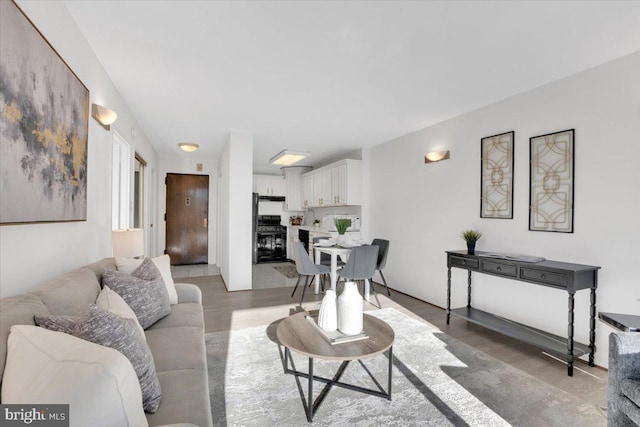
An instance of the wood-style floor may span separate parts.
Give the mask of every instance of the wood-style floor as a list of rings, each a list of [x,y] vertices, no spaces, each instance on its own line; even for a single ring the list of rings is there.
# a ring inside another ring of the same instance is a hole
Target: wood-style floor
[[[542,353],[539,349],[493,332],[453,316],[450,325],[446,325],[445,310],[393,290],[388,298],[382,288],[377,286],[381,302],[383,308],[392,307],[416,318],[423,319],[437,327],[445,333],[514,367],[597,406],[606,411],[607,370],[597,367],[589,367],[587,363],[577,362],[573,377],[567,377],[566,364]],[[189,282],[197,284],[202,290],[206,332],[240,329],[266,324],[287,316],[293,312],[299,310],[300,289],[291,297],[292,288],[288,287],[245,291],[227,292],[220,276],[190,277]],[[313,288],[309,288],[305,296],[304,309],[311,310],[318,309],[322,296],[313,294]],[[374,310],[378,308],[370,304],[365,304],[365,310]]]

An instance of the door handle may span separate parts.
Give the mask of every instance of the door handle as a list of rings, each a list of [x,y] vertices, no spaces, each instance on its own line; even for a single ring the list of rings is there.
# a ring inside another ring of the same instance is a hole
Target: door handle
[[[203,223],[204,228],[207,228],[208,222],[207,218],[204,218]]]

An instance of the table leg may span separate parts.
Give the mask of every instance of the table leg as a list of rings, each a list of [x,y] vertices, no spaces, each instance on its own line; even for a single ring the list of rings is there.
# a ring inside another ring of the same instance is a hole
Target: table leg
[[[314,248],[315,262],[315,264],[321,264],[321,252],[316,248]],[[319,294],[320,282],[320,275],[316,275],[315,278],[315,294]]]
[[[393,346],[391,346],[388,351],[388,359],[389,363],[388,370],[388,387],[387,391],[388,395],[388,400],[391,400],[392,386],[392,378],[393,356]]]
[[[589,356],[589,366],[595,366],[594,358],[595,348],[595,332],[596,310],[596,295],[597,277],[593,288],[591,288],[590,321],[590,338],[589,347],[590,351]],[[593,273],[597,275],[597,271]]]
[[[370,281],[369,279],[365,279],[364,284],[364,300],[368,302],[370,301]]]
[[[313,416],[313,409],[314,405],[313,400],[313,365],[314,359],[310,357],[309,360],[308,386],[307,418],[308,422],[312,422]]]
[[[451,267],[448,267],[447,278],[448,276],[447,283],[447,297],[446,316],[446,324],[450,324],[450,319],[451,291]]]
[[[567,342],[568,364],[568,376],[573,376],[574,352],[573,353],[574,347],[574,294],[569,292],[568,305],[568,338]]]
[[[338,255],[336,253],[332,253],[331,256],[331,273],[330,277],[331,283],[331,289],[335,291],[336,290],[337,272],[337,259]]]

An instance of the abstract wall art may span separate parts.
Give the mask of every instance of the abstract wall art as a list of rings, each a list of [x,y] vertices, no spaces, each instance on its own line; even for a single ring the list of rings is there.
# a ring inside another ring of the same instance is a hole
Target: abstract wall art
[[[78,221],[87,220],[87,154],[89,107],[89,91],[17,6],[12,1],[0,1],[0,225],[42,222]]]
[[[514,131],[481,138],[481,218],[488,218],[509,219],[513,218],[513,190],[514,168]]]
[[[562,131],[530,138],[530,194],[529,231],[541,231],[573,233],[574,204],[574,159],[575,129]]]

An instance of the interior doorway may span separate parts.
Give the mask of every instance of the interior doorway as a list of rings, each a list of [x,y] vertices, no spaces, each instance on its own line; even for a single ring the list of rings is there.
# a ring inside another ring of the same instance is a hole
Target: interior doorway
[[[145,198],[145,172],[147,164],[145,160],[136,152],[134,158],[134,188],[133,211],[133,228],[145,228],[145,208],[144,210],[145,204],[144,202]]]
[[[176,174],[168,173],[166,179],[166,245],[165,252],[170,256],[172,265],[200,264],[208,264],[208,233],[209,175]]]

